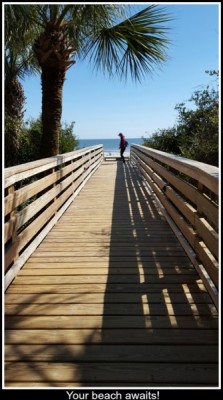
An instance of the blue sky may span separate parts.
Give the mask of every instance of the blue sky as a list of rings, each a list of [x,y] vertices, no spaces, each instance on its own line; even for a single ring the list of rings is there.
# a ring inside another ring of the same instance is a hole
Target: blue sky
[[[130,77],[126,83],[115,78],[110,79],[101,73],[96,73],[88,63],[79,61],[68,70],[63,92],[63,105],[62,122],[68,122],[75,121],[74,132],[79,139],[96,138],[117,138],[117,134],[121,131],[129,138],[148,137],[156,130],[171,127],[177,122],[177,112],[174,108],[176,104],[187,101],[195,90],[201,89],[212,82],[214,78],[209,76],[204,72],[208,70],[219,69],[219,40],[220,36],[219,27],[220,3],[179,3],[175,5],[171,3],[161,4],[174,19],[167,25],[171,28],[168,37],[172,43],[167,51],[168,59],[161,69],[154,72],[152,77],[148,75],[139,83],[132,82]],[[41,110],[41,92],[40,77],[31,77],[22,82],[26,98],[26,106],[25,119],[39,117]],[[150,3],[142,3],[136,7],[145,7]]]

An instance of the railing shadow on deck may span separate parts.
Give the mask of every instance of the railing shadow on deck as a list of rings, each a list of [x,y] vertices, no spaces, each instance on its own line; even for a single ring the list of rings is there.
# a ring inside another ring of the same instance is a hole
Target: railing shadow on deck
[[[209,356],[204,356],[205,347],[210,343],[217,343],[216,331],[208,332],[206,323],[216,315],[216,310],[199,277],[182,249],[178,250],[178,242],[165,220],[160,214],[152,192],[147,192],[137,171],[128,162],[124,168],[120,160],[118,164],[113,210],[109,268],[108,277],[104,299],[103,321],[100,346],[86,346],[86,352],[81,358],[79,368],[82,382],[92,386],[107,386],[99,379],[103,375],[103,381],[108,382],[108,386],[122,387],[135,386],[147,387],[154,386],[205,386],[217,384],[218,374],[212,365],[205,365]],[[163,221],[164,231],[157,233],[162,239],[162,250],[158,248],[154,236],[157,218]],[[85,369],[85,362],[89,362],[89,358],[103,363],[100,368]],[[201,299],[203,296],[210,301],[202,304],[194,300],[194,296]],[[88,339],[88,343],[94,343],[96,331]],[[217,349],[213,347],[213,360],[217,361]],[[176,275],[184,277],[177,283]],[[168,245],[168,236],[173,246]],[[145,236],[149,240],[145,244]],[[116,271],[117,267],[119,271],[118,276]]]
[[[125,387],[138,386],[142,387],[171,386],[217,386],[217,374],[210,364],[205,365],[209,360],[210,352],[204,352],[208,344],[214,343],[212,361],[216,360],[217,353],[215,344],[217,340],[214,331],[210,332],[206,324],[207,320],[212,319],[215,314],[214,306],[193,301],[195,294],[206,297],[198,276],[192,275],[193,267],[185,262],[186,257],[182,253],[176,258],[176,252],[168,243],[178,244],[171,234],[166,235],[165,229],[170,229],[157,209],[152,192],[148,193],[136,171],[127,164],[126,168],[118,161],[116,185],[113,209],[109,270],[104,299],[104,307],[102,329],[95,329],[86,339],[81,351],[64,344],[53,345],[50,363],[64,362],[78,364],[78,369],[71,373],[71,380],[82,382],[82,387]],[[154,232],[156,228],[153,223],[157,217],[162,220],[164,229],[159,235],[165,243],[163,256],[158,254]],[[50,382],[43,370],[36,369],[36,373],[51,386],[60,386],[61,382]],[[179,284],[170,272],[171,268],[179,276],[183,275],[183,279]],[[148,240],[148,246],[142,246],[146,236]],[[34,294],[31,302],[37,302]],[[42,354],[47,345],[41,347]],[[24,358],[20,351],[19,358]],[[169,235],[171,242],[166,241]],[[34,368],[31,362],[29,368]],[[119,274],[115,273],[118,267]]]

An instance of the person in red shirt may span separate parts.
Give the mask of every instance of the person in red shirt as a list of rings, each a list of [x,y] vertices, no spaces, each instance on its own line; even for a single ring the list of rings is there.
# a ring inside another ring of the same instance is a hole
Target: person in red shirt
[[[123,154],[127,146],[127,142],[124,135],[122,134],[124,133],[119,133],[118,136],[120,136],[120,142],[119,146],[120,150],[120,155],[123,162],[124,163],[125,163],[125,159]]]

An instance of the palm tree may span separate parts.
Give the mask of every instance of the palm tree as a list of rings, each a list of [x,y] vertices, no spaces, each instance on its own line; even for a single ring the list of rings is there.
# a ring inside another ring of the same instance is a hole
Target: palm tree
[[[165,51],[169,42],[166,38],[167,27],[161,25],[171,19],[158,5],[151,5],[132,16],[123,20],[123,16],[126,6],[114,5],[105,5],[67,4],[55,4],[27,5],[31,17],[35,23],[41,27],[42,31],[34,43],[33,49],[41,68],[42,96],[42,124],[43,128],[41,157],[52,156],[58,154],[59,146],[59,133],[62,110],[62,91],[67,70],[79,59],[88,57],[97,68],[101,68],[112,76],[117,74],[122,78],[126,78],[130,74],[133,79],[140,80],[141,76],[148,72],[151,73],[153,69],[166,60]]]
[[[20,79],[23,79],[26,74],[32,73],[37,70],[37,66],[33,56],[31,43],[34,38],[33,26],[30,25],[30,21],[26,14],[26,9],[22,10],[22,7],[14,7],[9,4],[5,10],[5,83],[4,87],[5,99],[5,165],[6,167],[18,164],[19,160],[18,152],[19,144],[19,137],[24,111],[25,95]],[[19,20],[21,24],[17,24]]]

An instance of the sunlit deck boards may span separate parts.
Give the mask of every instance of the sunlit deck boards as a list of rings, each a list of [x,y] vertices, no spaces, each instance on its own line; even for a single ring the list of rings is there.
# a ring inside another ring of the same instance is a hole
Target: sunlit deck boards
[[[9,387],[133,387],[187,386],[198,387],[212,387],[218,384],[217,312],[200,279],[166,221],[157,208],[153,195],[146,187],[129,161],[124,168],[121,161],[104,162],[25,265],[6,292],[5,349],[5,385]]]

